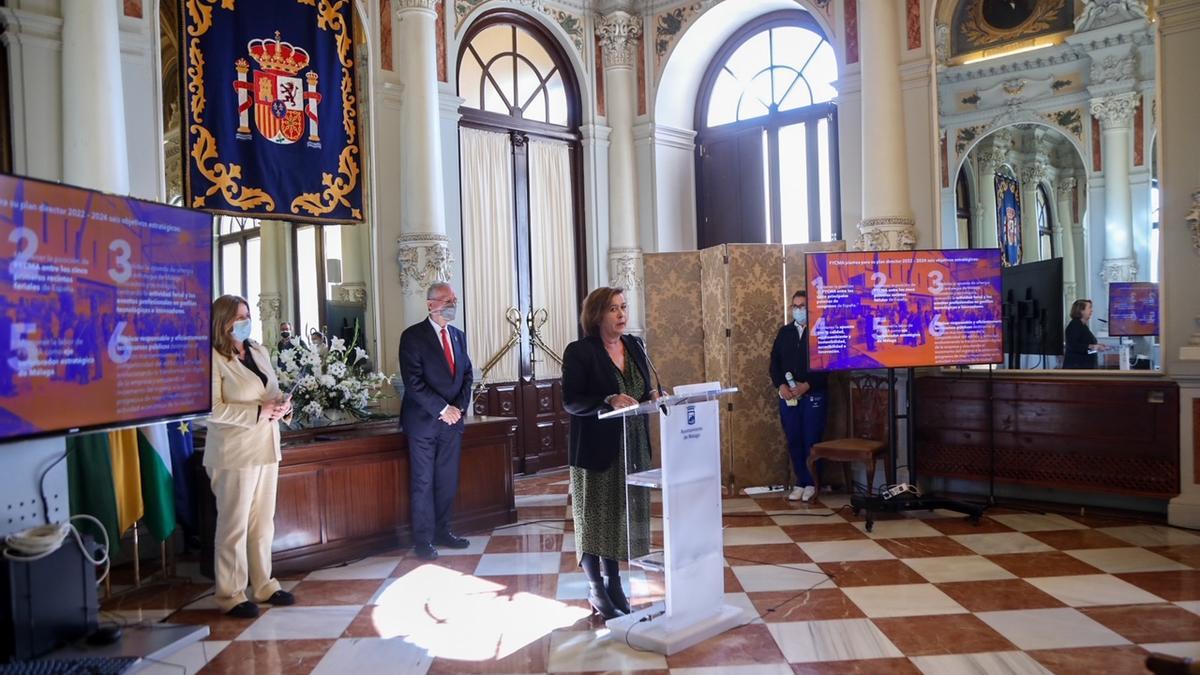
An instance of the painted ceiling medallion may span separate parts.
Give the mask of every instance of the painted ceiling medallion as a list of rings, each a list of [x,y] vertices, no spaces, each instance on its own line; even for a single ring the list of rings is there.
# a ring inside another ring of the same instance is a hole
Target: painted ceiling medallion
[[[1059,28],[1064,19],[1070,21],[1068,0],[967,0],[960,27],[961,35],[970,48],[983,48],[1041,34]]]

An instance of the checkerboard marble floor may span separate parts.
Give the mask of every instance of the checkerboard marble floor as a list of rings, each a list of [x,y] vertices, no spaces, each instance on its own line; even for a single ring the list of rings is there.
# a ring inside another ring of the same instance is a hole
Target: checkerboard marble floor
[[[472,535],[470,549],[443,552],[433,565],[400,550],[286,579],[285,587],[295,592],[298,606],[268,609],[254,622],[222,617],[207,597],[172,615],[171,621],[210,625],[210,638],[143,672],[186,673],[518,673],[620,671],[741,674],[802,673],[1059,673],[1141,673],[1149,651],[1200,658],[1200,533],[1121,520],[992,510],[977,527],[952,512],[922,512],[877,521],[872,533],[845,507],[845,496],[830,496],[811,506],[787,502],[779,494],[725,499],[726,600],[747,609],[747,624],[670,657],[631,650],[589,613],[585,582],[575,563],[566,472],[560,471],[517,480],[520,525]],[[157,621],[209,587],[198,583],[136,593],[106,604],[108,620]],[[651,590],[654,582],[636,571],[624,577]]]

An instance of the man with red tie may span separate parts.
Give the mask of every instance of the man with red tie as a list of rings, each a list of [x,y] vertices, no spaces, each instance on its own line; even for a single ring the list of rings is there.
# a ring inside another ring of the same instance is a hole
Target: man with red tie
[[[399,349],[400,367],[405,389],[401,410],[401,425],[409,440],[412,528],[415,555],[424,560],[434,560],[439,556],[435,545],[459,549],[469,547],[469,540],[455,535],[449,528],[452,508],[456,496],[465,411],[469,402],[473,376],[464,333],[448,323],[456,316],[457,300],[453,287],[447,283],[439,282],[431,285],[427,292],[428,319],[409,327],[402,333]]]

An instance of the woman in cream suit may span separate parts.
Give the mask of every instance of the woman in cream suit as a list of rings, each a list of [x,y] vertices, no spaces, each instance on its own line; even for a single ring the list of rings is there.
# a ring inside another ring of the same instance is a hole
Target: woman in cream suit
[[[245,299],[227,294],[214,301],[212,311],[212,411],[205,444],[204,465],[210,477],[218,511],[215,538],[216,600],[222,611],[239,619],[259,616],[258,601],[280,606],[294,604],[294,598],[270,575],[280,444],[279,420],[291,413],[290,397],[281,393],[267,349],[248,338],[251,331],[250,311]],[[252,593],[247,597],[247,582]]]

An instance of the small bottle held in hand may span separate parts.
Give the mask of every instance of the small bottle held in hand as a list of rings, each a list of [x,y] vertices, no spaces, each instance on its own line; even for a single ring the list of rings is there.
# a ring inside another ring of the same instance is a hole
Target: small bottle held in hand
[[[792,373],[789,371],[785,373],[785,378],[789,387],[794,388],[797,386]],[[793,398],[785,401],[785,405],[795,407],[799,402],[798,398]]]

